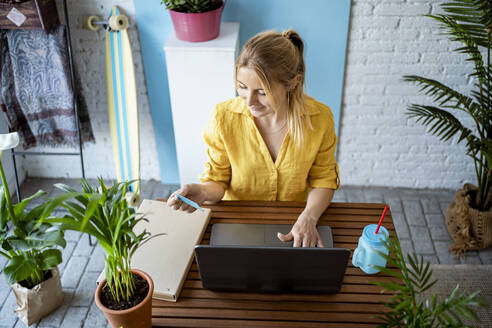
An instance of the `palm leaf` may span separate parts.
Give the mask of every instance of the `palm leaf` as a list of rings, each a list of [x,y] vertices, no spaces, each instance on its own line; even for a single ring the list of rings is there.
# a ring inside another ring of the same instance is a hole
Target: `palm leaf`
[[[488,148],[484,146],[484,140],[491,140],[492,136],[492,67],[490,53],[492,42],[491,32],[492,28],[492,0],[451,0],[444,4],[440,4],[445,14],[427,16],[439,22],[444,33],[453,41],[461,43],[456,52],[468,55],[467,61],[474,62],[474,69],[468,76],[475,79],[474,88],[469,97],[463,96],[449,88],[439,85],[435,81],[423,79],[418,82],[414,78],[412,82],[423,83],[422,91],[431,96],[438,102],[438,109],[427,106],[412,105],[409,109],[410,115],[416,117],[429,127],[431,133],[440,136],[441,140],[448,140],[456,134],[460,134],[458,142],[465,140],[468,154],[475,161],[475,171],[478,182],[478,192],[475,201],[478,210],[487,210],[492,205],[491,188],[492,183],[489,172],[492,168],[490,153],[483,153]],[[450,112],[455,109],[464,110],[473,118],[475,135],[468,129],[463,128],[455,118],[438,110],[444,110]]]
[[[57,183],[53,186],[63,191],[68,193],[73,192],[78,192],[75,189],[65,184],[61,183]]]
[[[67,185],[60,183],[56,183],[58,184],[54,184],[55,187],[65,192],[66,193],[77,192],[75,189]],[[83,195],[84,194],[80,194],[74,198],[81,203],[81,204],[86,205],[87,200],[85,198]]]
[[[144,218],[136,217],[134,209],[129,207],[125,198],[125,194],[131,182],[119,183],[113,183],[110,187],[106,187],[102,178],[98,178],[99,184],[98,188],[94,188],[84,179],[80,180],[83,192],[79,194],[79,205],[69,201],[64,202],[64,206],[71,213],[60,219],[56,218],[47,220],[52,223],[59,223],[65,229],[82,231],[96,237],[105,252],[106,267],[105,272],[112,295],[117,299],[126,299],[133,294],[134,283],[131,277],[130,266],[131,254],[143,243],[149,240],[150,233],[146,232],[136,235],[133,231],[133,227]],[[67,191],[71,190],[64,187]]]
[[[80,179],[79,181],[82,187],[83,192],[90,194],[94,193],[96,192],[88,182],[86,179]]]
[[[444,28],[452,41],[456,41],[464,44],[464,46],[454,50],[456,51],[470,56],[469,60],[473,61],[475,65],[475,72],[472,74],[477,77],[481,84],[485,84],[490,73],[486,69],[481,53],[476,40],[472,36],[469,29],[466,29],[467,26],[458,24],[452,17],[444,15],[431,16],[430,17],[441,22],[444,26]]]
[[[85,229],[81,230],[81,223],[66,215],[67,216],[65,216],[61,218],[52,218],[50,217],[45,219],[44,221],[48,223],[56,224],[60,224],[63,230],[73,230],[81,232],[87,233],[95,237],[99,240],[100,238],[103,239],[102,235],[96,230],[95,230],[91,224],[87,224],[84,228]]]
[[[409,114],[410,117],[417,118],[417,122],[421,122],[425,126],[430,127],[429,132],[439,137],[442,141],[447,141],[458,133],[460,133],[458,143],[465,139],[470,135],[472,135],[472,131],[461,124],[457,118],[446,110],[431,106],[413,104],[408,107]]]
[[[382,287],[384,291],[394,292],[390,302],[382,302],[391,310],[376,317],[385,322],[377,327],[429,327],[440,326],[435,324],[436,319],[442,327],[454,326],[462,326],[462,321],[461,317],[471,318],[477,316],[471,306],[485,306],[480,301],[476,300],[477,292],[467,296],[463,293],[458,293],[459,284],[443,302],[438,303],[437,298],[437,293],[434,293],[431,300],[427,299],[420,301],[414,296],[433,286],[437,280],[432,281],[432,272],[429,263],[425,262],[422,256],[418,257],[414,254],[407,257],[408,261],[404,261],[400,246],[397,240],[393,236],[386,242],[384,242],[385,246],[395,259],[396,267],[402,274],[402,278],[403,285],[396,282],[384,281],[386,282],[370,282],[373,284]],[[387,270],[389,269],[384,267],[381,271]]]
[[[102,201],[103,195],[99,194],[93,194],[89,196],[87,207],[85,211],[84,217],[82,220],[80,228],[83,232],[85,227],[94,213],[98,208],[99,202]]]
[[[49,201],[44,204],[44,208],[39,218],[40,220],[39,219],[40,222],[45,218],[49,216],[53,210],[59,206],[65,201],[74,197],[78,195],[80,193],[74,193],[70,192],[72,193],[65,193]]]
[[[423,91],[427,95],[433,97],[435,101],[439,103],[440,106],[444,105],[451,101],[454,101],[453,106],[468,113],[473,114],[472,108],[472,104],[474,103],[473,99],[464,95],[441,83],[432,79],[427,78],[413,75],[407,75],[403,77],[403,81],[415,83],[421,87],[419,91]],[[461,108],[462,104],[466,109]]]
[[[68,210],[74,217],[81,221],[83,219],[84,215],[84,208],[74,202],[66,201],[61,206]]]
[[[487,47],[487,33],[486,29],[492,29],[492,0],[454,0],[447,3],[441,5],[441,6],[447,14],[455,20],[467,30],[480,46]]]
[[[491,126],[492,120],[492,95],[488,91],[486,92],[486,88],[483,88],[483,93],[480,93],[474,90],[471,93],[476,101],[471,106],[471,111],[476,113],[475,117],[477,121],[482,126],[485,131],[489,131]],[[476,84],[476,88],[480,89],[480,85]],[[492,137],[489,133],[488,137]],[[487,136],[487,134],[484,135]]]

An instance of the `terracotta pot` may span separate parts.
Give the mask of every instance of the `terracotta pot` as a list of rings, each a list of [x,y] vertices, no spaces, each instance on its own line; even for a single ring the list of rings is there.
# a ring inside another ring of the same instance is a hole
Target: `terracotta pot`
[[[112,328],[152,328],[152,298],[154,287],[153,281],[149,275],[140,270],[132,269],[132,272],[139,275],[146,280],[149,286],[149,292],[142,302],[131,308],[124,310],[111,310],[103,305],[100,300],[100,295],[104,286],[106,285],[106,279],[103,280],[98,286],[95,293],[95,298],[96,304],[103,313],[104,313]]]
[[[64,297],[61,285],[59,272],[57,267],[51,269],[52,277],[44,281],[30,289],[22,286],[18,283],[12,284],[12,289],[15,296],[18,307],[14,311],[21,321],[25,323],[28,326],[41,320],[45,316],[60,306],[63,302]]]
[[[217,38],[219,34],[222,12],[226,1],[223,0],[221,7],[207,12],[199,13],[186,13],[169,10],[171,18],[177,38],[184,41],[193,42],[202,42],[211,40]]]

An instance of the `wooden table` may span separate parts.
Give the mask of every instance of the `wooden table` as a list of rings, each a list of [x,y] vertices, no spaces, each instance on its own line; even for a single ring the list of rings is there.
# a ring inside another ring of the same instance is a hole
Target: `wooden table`
[[[315,295],[297,294],[274,294],[218,292],[203,289],[195,260],[193,263],[177,302],[175,303],[153,299],[153,326],[180,327],[311,327],[374,327],[379,321],[375,316],[388,309],[380,303],[388,300],[390,295],[380,293],[380,288],[368,282],[373,281],[386,281],[391,278],[382,274],[368,275],[352,265],[350,257],[340,293]],[[212,224],[221,222],[236,223],[293,224],[304,207],[304,203],[290,202],[225,201],[207,207],[212,208],[212,216],[201,244],[208,244]],[[332,228],[334,243],[334,247],[344,247],[352,251],[357,247],[358,239],[366,224],[377,223],[385,204],[352,203],[332,203],[320,219],[319,225],[328,225]],[[384,226],[391,232],[395,232],[391,213],[388,209],[384,221]]]

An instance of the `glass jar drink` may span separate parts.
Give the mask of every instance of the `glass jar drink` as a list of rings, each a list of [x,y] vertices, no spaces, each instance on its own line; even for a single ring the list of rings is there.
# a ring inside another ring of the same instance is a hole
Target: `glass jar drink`
[[[376,235],[375,233],[377,226],[376,224],[372,224],[366,226],[363,230],[361,237],[359,239],[358,246],[355,250],[352,259],[352,263],[355,267],[359,267],[363,271],[368,274],[374,274],[379,272],[380,270],[372,266],[374,265],[385,267],[386,265],[386,259],[377,253],[378,251],[387,255],[388,251],[382,241],[387,241],[389,234],[386,228],[385,229],[382,225]]]

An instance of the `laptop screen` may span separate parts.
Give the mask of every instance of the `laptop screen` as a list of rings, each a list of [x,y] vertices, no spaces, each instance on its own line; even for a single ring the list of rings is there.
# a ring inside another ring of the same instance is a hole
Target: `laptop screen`
[[[279,293],[335,293],[340,290],[349,256],[350,250],[342,248],[304,248],[282,247],[248,246],[228,246],[196,245],[195,250],[195,255],[199,270],[202,283],[204,288],[216,290]]]

